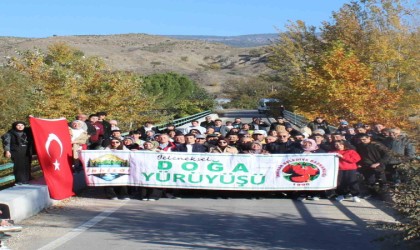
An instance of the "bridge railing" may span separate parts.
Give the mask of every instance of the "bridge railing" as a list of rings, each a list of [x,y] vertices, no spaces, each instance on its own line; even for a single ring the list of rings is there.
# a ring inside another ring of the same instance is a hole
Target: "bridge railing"
[[[299,115],[295,113],[285,110],[284,109],[283,114],[285,119],[286,119],[293,124],[300,128],[305,127],[310,121],[305,117],[301,115]]]
[[[290,111],[285,110],[283,113],[284,117],[293,124],[300,128],[307,126],[307,124],[311,121],[305,117],[301,115],[299,115]],[[330,125],[329,127],[330,131],[334,131],[337,130],[337,127]]]
[[[0,165],[0,190],[4,189],[8,187],[12,186],[15,181],[15,179],[13,173],[13,163],[5,163],[7,164]],[[211,112],[210,110],[206,110],[208,111],[201,112],[187,117],[176,119],[170,122],[164,123],[157,125],[158,129],[164,129],[166,128],[168,124],[172,123],[173,124],[177,127],[177,126],[181,126],[190,122],[204,117],[212,113]],[[39,165],[34,164],[34,166],[32,166],[31,173],[32,171],[32,176],[38,176],[42,175],[42,171]],[[125,133],[123,134],[127,134],[129,133]]]
[[[156,125],[156,127],[160,130],[164,129],[166,128],[168,124],[174,124],[175,126],[176,127],[184,125],[194,120],[196,120],[202,118],[211,114],[211,110],[206,110],[208,111],[201,112],[187,117],[181,118],[176,119],[172,121]]]

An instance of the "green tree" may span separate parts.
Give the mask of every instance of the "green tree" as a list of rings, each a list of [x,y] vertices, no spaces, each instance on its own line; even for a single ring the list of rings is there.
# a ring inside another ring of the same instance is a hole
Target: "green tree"
[[[154,96],[161,109],[170,110],[174,111],[173,113],[185,114],[186,115],[192,114],[213,108],[214,102],[210,95],[202,88],[189,78],[186,76],[171,72],[168,73],[154,74],[143,77],[143,83],[142,87],[143,91],[149,95]]]
[[[272,81],[265,79],[261,77],[252,78],[237,80],[230,80],[225,84],[225,88],[223,94],[231,100],[226,106],[231,107],[246,109],[255,109],[258,104],[258,100],[261,98],[268,98],[273,96],[277,94],[282,87],[282,85],[277,82]]]

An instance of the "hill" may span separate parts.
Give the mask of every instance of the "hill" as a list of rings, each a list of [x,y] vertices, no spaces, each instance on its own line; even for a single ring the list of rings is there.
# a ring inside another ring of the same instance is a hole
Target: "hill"
[[[278,38],[278,34],[250,34],[252,35],[230,36],[192,36],[174,35],[166,36],[173,38],[181,40],[198,40],[210,42],[215,42],[225,44],[229,46],[236,47],[255,47],[269,45]]]
[[[120,35],[105,35],[67,36],[56,36],[45,38],[30,38],[0,37],[0,63],[4,64],[6,57],[16,56],[16,51],[38,48],[45,51],[49,45],[59,42],[63,42],[82,51],[88,56],[100,56],[112,69],[132,71],[147,75],[152,73],[175,72],[188,75],[211,93],[218,95],[222,93],[224,84],[233,79],[241,79],[271,72],[265,65],[266,57],[262,47],[235,47],[220,43],[225,38],[209,42],[209,37],[202,37],[196,41],[197,36],[192,36],[190,40],[182,40],[170,37],[141,34],[122,34]],[[257,39],[258,35],[252,35],[253,39]],[[247,39],[247,36],[242,36]]]

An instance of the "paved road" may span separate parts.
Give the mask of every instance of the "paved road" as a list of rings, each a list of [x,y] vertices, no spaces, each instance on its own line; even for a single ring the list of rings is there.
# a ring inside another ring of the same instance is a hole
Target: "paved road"
[[[23,222],[24,230],[19,233],[14,233],[7,245],[13,249],[176,249],[360,249],[384,249],[383,243],[373,241],[384,233],[380,229],[367,226],[376,222],[393,221],[392,217],[378,207],[384,208],[382,202],[375,200],[362,200],[361,204],[348,201],[341,203],[329,200],[311,201],[299,201],[270,197],[260,200],[255,200],[243,198],[225,199],[197,198],[163,199],[155,202],[135,200],[127,201],[113,201],[105,199],[100,188],[90,188],[81,195],[61,202],[37,215]]]
[[[254,200],[244,197],[229,199],[212,199],[208,197],[186,196],[182,199],[164,199],[154,202],[133,199],[129,201],[113,201],[105,199],[101,188],[89,188],[77,197],[61,201],[37,215],[22,222],[24,230],[15,234],[6,244],[12,249],[176,249],[345,249],[397,249],[388,243],[376,242],[385,232],[378,228],[368,226],[380,222],[394,222],[390,211],[383,202],[372,199],[356,203],[345,201],[341,203],[324,199],[317,201],[295,201],[270,195],[261,200]],[[236,117],[255,116],[248,112],[245,114],[231,113],[228,118]]]

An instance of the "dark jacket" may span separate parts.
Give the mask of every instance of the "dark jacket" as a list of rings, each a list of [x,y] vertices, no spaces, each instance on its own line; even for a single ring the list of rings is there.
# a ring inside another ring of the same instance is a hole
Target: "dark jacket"
[[[264,149],[271,153],[272,154],[285,154],[290,153],[296,151],[296,148],[300,147],[299,144],[289,140],[285,143],[279,142],[275,142],[267,144],[266,143]]]
[[[146,130],[144,126],[141,127],[137,130],[140,131],[141,135],[141,139],[143,140],[147,140],[148,139],[146,134]],[[159,133],[159,131],[156,127],[152,127],[152,129],[150,130],[154,131],[154,134]]]
[[[22,132],[18,132],[14,129],[10,130],[5,134],[1,137],[3,143],[3,147],[4,151],[9,151],[11,152],[16,151],[22,148],[22,147],[26,148],[27,152],[27,155],[32,155],[33,151],[34,144],[33,143],[33,137],[30,128],[25,128]]]
[[[324,130],[326,134],[331,134],[331,131],[330,131],[328,122],[324,120],[320,123],[319,123],[315,120],[309,123],[308,123],[307,127],[309,127],[312,131],[313,132],[315,130],[320,129]]]
[[[192,144],[192,152],[208,152],[208,149],[204,145],[195,143],[196,144]],[[175,149],[172,151],[179,152],[187,152],[187,148],[186,144],[179,144],[181,145],[177,145]]]
[[[367,144],[361,143],[357,144],[356,149],[357,153],[361,156],[361,160],[358,164],[362,166],[363,167],[368,167],[373,164],[377,163],[381,163],[381,167],[385,167],[388,162],[390,158],[389,150],[383,145],[379,143],[373,142]]]

